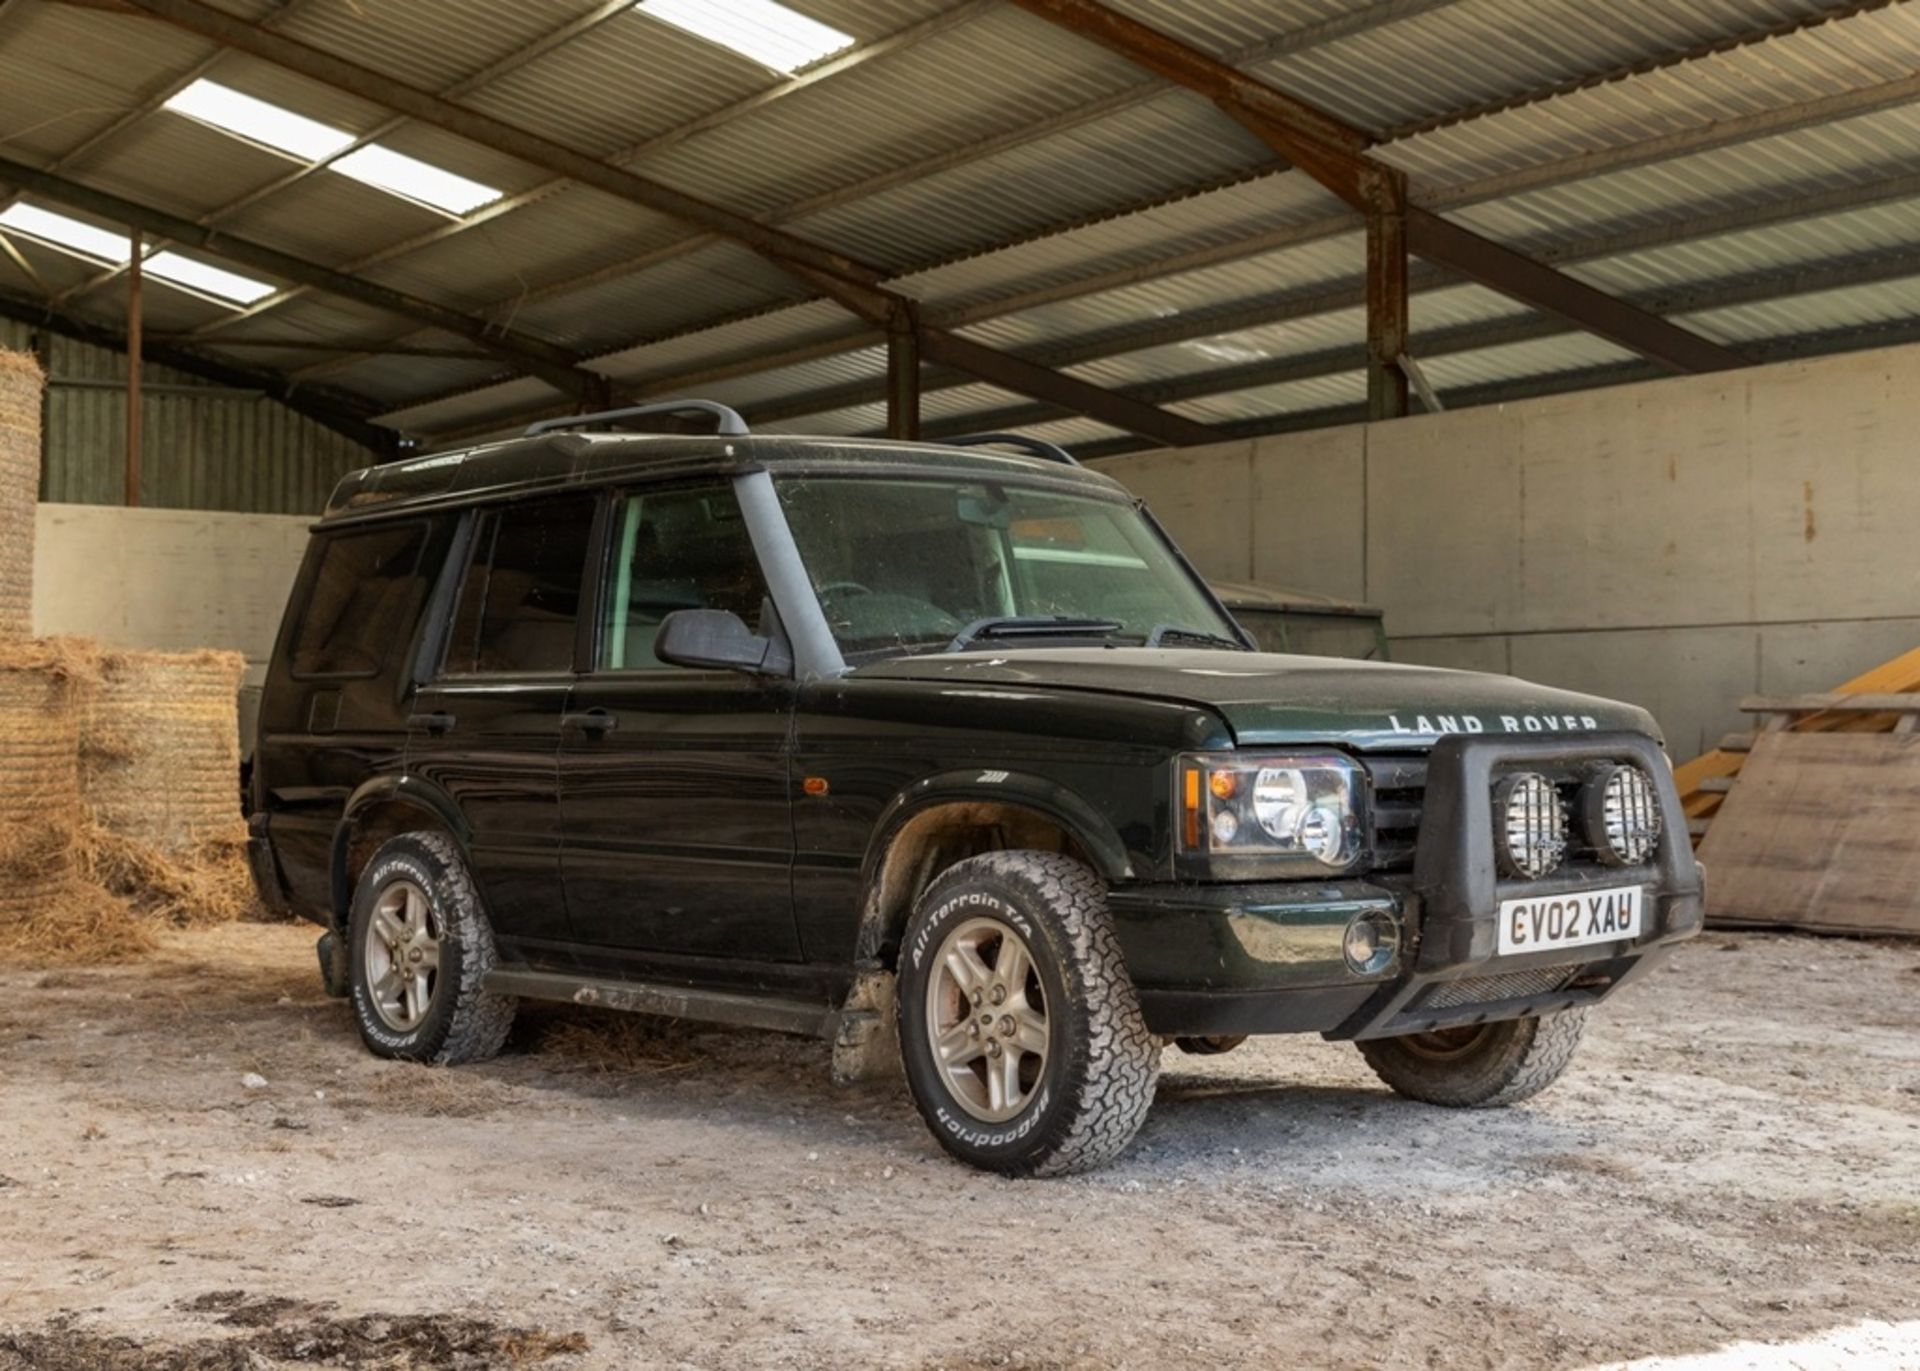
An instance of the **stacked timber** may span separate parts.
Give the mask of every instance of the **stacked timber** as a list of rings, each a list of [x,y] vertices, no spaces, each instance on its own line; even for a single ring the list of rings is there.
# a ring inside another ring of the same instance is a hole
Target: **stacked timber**
[[[1676,777],[1693,835],[1708,871],[1708,918],[1718,926],[1775,927],[1854,934],[1920,936],[1920,714],[1920,648],[1822,695],[1748,698],[1740,707],[1757,721],[1753,730],[1724,738],[1720,748],[1677,769]]]

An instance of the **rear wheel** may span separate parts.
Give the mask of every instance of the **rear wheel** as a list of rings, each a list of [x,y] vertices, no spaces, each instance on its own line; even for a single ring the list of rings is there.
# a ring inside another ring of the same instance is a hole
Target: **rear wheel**
[[[1358,1048],[1376,1074],[1396,1092],[1411,1099],[1451,1107],[1497,1107],[1528,1099],[1554,1083],[1569,1065],[1584,1030],[1586,1011],[1578,1007],[1540,1018],[1526,1018],[1357,1042]]]
[[[515,998],[485,989],[484,979],[496,962],[494,943],[478,893],[455,844],[441,834],[408,834],[390,840],[373,856],[356,887],[348,933],[350,1001],[364,1042],[377,1055],[440,1064],[480,1061],[498,1054],[518,1007]]]
[[[1104,884],[1093,872],[1067,856],[1006,851],[968,859],[947,870],[922,896],[909,923],[901,957],[899,1011],[903,1062],[914,1099],[934,1135],[952,1155],[975,1166],[1015,1175],[1059,1175],[1100,1166],[1120,1154],[1140,1126],[1152,1101],[1160,1046],[1148,1032],[1108,914]]]

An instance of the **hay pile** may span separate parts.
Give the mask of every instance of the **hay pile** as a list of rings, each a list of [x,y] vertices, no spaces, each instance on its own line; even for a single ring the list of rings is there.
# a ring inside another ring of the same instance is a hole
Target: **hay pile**
[[[31,632],[31,593],[35,519],[41,461],[41,397],[45,379],[37,360],[29,354],[0,349],[0,640],[25,637]]]
[[[98,659],[87,644],[71,640],[0,640],[0,827],[0,958],[9,961],[98,961],[144,950],[152,941],[125,905],[90,879],[87,868],[93,828],[82,801],[78,743],[82,697],[97,678]]]
[[[254,894],[244,858],[246,831],[240,810],[237,693],[246,663],[239,653],[214,651],[175,653],[114,650],[102,654],[96,680],[86,697],[79,744],[81,793],[92,822],[85,858],[89,872],[109,889],[131,900],[138,909],[177,924],[227,922],[254,911]]]

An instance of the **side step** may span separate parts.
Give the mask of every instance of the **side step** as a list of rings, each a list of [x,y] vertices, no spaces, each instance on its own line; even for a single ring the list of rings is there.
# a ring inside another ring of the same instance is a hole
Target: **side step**
[[[490,990],[531,998],[830,1039],[840,1030],[841,1013],[822,1004],[632,981],[596,978],[503,966],[489,973],[485,983]]]

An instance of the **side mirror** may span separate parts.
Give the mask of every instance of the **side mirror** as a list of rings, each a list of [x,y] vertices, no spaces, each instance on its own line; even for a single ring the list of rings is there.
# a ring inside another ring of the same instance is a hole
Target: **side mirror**
[[[790,676],[794,661],[785,643],[753,633],[738,615],[726,610],[689,609],[674,611],[665,617],[653,648],[657,659],[685,667],[729,669],[765,675]]]

